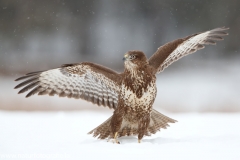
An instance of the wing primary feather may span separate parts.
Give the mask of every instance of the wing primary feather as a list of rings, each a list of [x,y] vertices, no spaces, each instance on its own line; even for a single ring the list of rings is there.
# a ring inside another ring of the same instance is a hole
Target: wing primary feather
[[[192,53],[196,52],[196,51],[204,48],[204,45],[216,45],[215,41],[219,41],[224,39],[222,37],[227,35],[229,34],[225,31],[229,29],[230,28],[223,27],[222,28],[218,28],[214,29],[204,32],[191,35],[184,38],[178,39],[168,43],[158,48],[158,49],[149,59],[149,63],[153,68],[153,72],[155,73],[159,73],[161,72],[171,64],[176,61],[185,56]]]
[[[35,94],[41,90],[43,88],[40,86],[38,86],[36,87],[26,95],[26,99],[27,98]]]
[[[34,71],[36,72],[32,72],[25,74],[28,75],[35,75],[43,72],[45,71]]]
[[[39,77],[37,76],[34,77],[29,79],[17,85],[14,89],[21,88],[21,87],[26,85],[32,82],[36,82],[34,81],[38,80]]]
[[[209,35],[212,35],[225,36],[229,34],[223,31],[212,31],[214,32],[210,32]]]
[[[39,84],[39,81],[35,81],[37,82],[33,82],[26,86],[18,92],[18,94],[23,93],[29,90],[30,89],[31,89]]]
[[[197,50],[199,50],[205,48],[205,46],[200,44],[198,45],[197,46]]]
[[[33,76],[35,75],[26,75],[21,77],[20,77],[15,80],[16,81],[22,80]]]
[[[222,37],[215,35],[211,36],[208,36],[209,39],[219,41],[224,40]]]
[[[23,80],[14,88],[22,88],[18,93],[30,92],[25,97],[29,97],[37,93],[39,95],[43,95],[47,94],[51,96],[55,95],[59,95],[59,97],[80,98],[98,105],[107,106],[114,109],[118,102],[119,87],[122,75],[114,71],[103,66],[87,62],[82,63],[68,64],[62,65],[62,68],[51,69],[53,70],[32,72],[25,75],[16,79],[16,81]],[[109,88],[111,92],[107,92]]]
[[[203,44],[210,45],[216,45],[216,42],[212,40],[208,39],[207,39],[203,41]]]

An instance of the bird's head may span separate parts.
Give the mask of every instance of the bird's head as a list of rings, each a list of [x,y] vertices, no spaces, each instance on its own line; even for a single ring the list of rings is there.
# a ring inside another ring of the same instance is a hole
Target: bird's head
[[[143,66],[147,64],[148,63],[147,59],[145,55],[142,51],[137,51],[133,50],[135,51],[129,51],[125,54],[123,59],[124,61],[125,67],[129,69]]]

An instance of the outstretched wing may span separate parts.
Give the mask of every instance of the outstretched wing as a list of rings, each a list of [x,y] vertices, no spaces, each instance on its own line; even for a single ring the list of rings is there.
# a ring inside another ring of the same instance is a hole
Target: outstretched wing
[[[33,72],[26,75],[15,80],[26,80],[21,83],[14,88],[14,89],[24,87],[18,93],[23,93],[29,90],[31,91],[25,97],[29,97],[37,93],[39,95],[43,95],[47,94],[51,96],[55,95],[59,95],[60,97],[79,98],[86,100],[98,105],[107,106],[114,109],[117,107],[121,76],[121,75],[109,69],[99,65],[87,62],[85,62],[78,64],[71,64],[63,65],[62,67],[50,70],[39,72]]]
[[[223,40],[222,36],[224,36],[228,35],[228,33],[224,32],[230,28],[221,27],[223,28],[218,28],[208,31],[196,34],[180,39],[175,40],[164,45],[158,48],[158,49],[149,59],[149,64],[155,69],[155,73],[159,73],[161,72],[171,64],[176,61],[185,56],[192,53],[196,52],[196,51],[204,48],[204,45],[215,45],[216,43],[215,41]]]

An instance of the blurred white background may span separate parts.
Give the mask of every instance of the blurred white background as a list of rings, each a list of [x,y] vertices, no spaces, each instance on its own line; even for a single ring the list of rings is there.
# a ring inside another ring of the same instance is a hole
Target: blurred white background
[[[172,40],[196,33],[223,26],[230,27],[229,34],[224,41],[218,42],[216,46],[208,46],[203,50],[183,58],[169,67],[162,73],[158,75],[158,93],[154,107],[171,112],[233,112],[240,111],[240,58],[239,47],[240,37],[239,33],[240,23],[240,1],[211,0],[207,1],[189,0],[174,1],[160,0],[135,0],[129,1],[125,0],[115,1],[101,0],[97,1],[89,0],[74,0],[70,1],[58,0],[49,1],[45,0],[40,1],[24,0],[13,1],[5,0],[0,0],[0,89],[0,109],[5,110],[77,110],[86,109],[93,110],[98,108],[90,103],[73,99],[42,96],[34,96],[27,99],[22,95],[17,95],[18,91],[13,89],[17,83],[13,80],[26,73],[58,67],[63,64],[89,61],[104,65],[120,72],[123,71],[122,55],[129,50],[143,50],[149,58],[155,52],[158,47]]]
[[[240,18],[240,0],[173,0],[121,0],[117,1],[105,0],[8,0],[0,0],[0,154],[0,159],[68,159],[122,159],[182,159],[186,160],[205,159],[205,160],[222,159],[240,160],[240,130],[239,126],[240,118]],[[229,34],[224,41],[218,42],[216,46],[209,46],[193,54],[183,58],[169,67],[162,73],[157,76],[158,93],[154,104],[154,108],[172,118],[177,119],[178,123],[171,124],[171,127],[152,136],[143,138],[142,144],[137,144],[137,138],[133,136],[120,138],[121,145],[114,145],[104,140],[98,140],[85,133],[96,127],[112,115],[112,110],[94,105],[79,99],[73,99],[35,95],[30,98],[25,98],[25,94],[18,95],[18,90],[13,89],[18,83],[15,79],[29,72],[49,69],[58,67],[63,64],[89,61],[104,65],[119,72],[123,71],[122,56],[129,50],[142,50],[149,57],[155,52],[158,47],[170,41],[196,33],[223,26],[230,27]]]

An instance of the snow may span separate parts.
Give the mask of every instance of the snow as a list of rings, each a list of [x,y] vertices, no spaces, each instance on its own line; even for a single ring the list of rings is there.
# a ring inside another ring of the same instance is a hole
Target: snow
[[[30,112],[8,111],[0,111],[0,160],[11,159],[66,159],[70,160],[89,159],[115,159],[113,160],[132,159],[178,159],[190,160],[195,159],[219,159],[228,159],[235,160],[240,159],[240,129],[239,125],[240,119],[240,113],[168,113],[164,112],[162,113],[179,121],[178,123],[172,124],[168,129],[164,129],[150,137],[145,137],[139,145],[136,137],[124,137],[119,139],[122,144],[114,144],[105,140],[99,140],[86,133],[111,116],[112,111],[103,108],[99,112],[93,111],[49,112]]]

